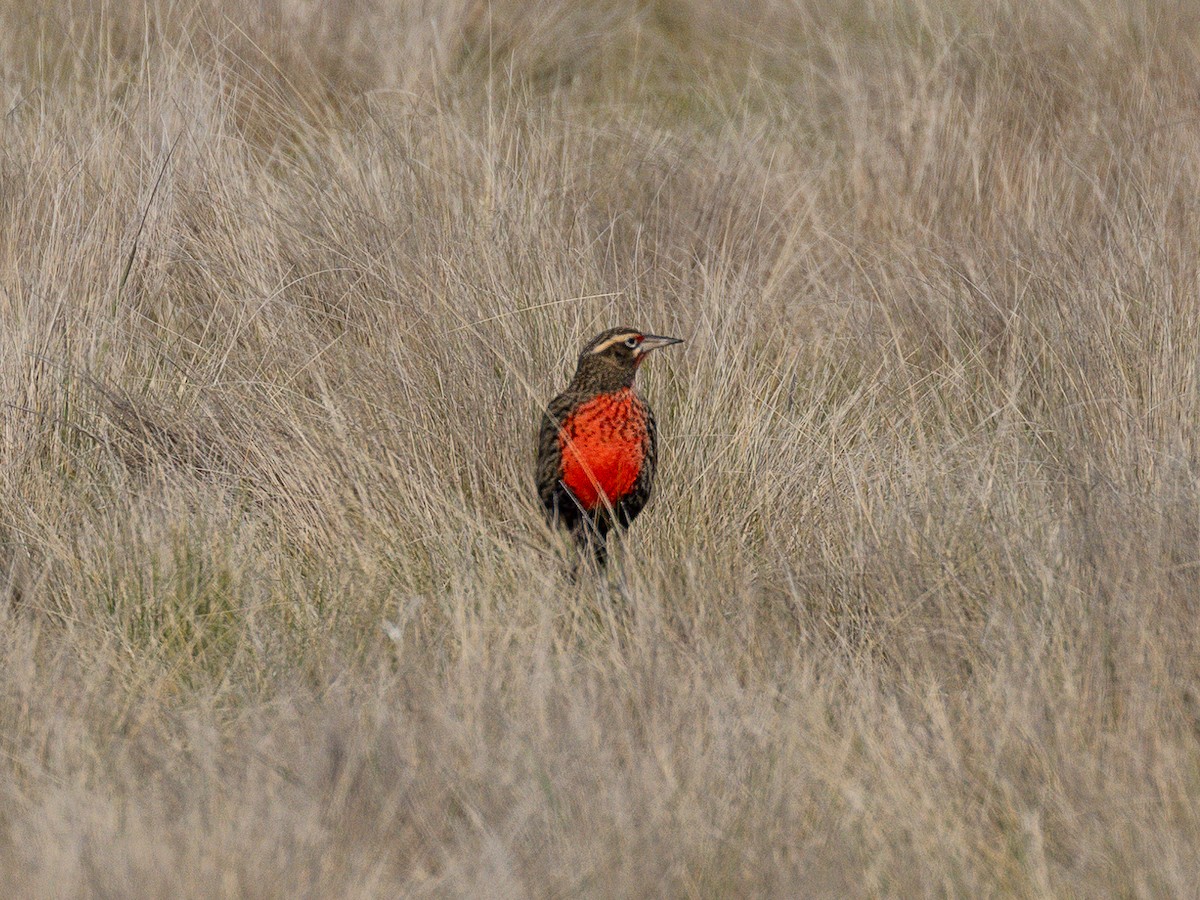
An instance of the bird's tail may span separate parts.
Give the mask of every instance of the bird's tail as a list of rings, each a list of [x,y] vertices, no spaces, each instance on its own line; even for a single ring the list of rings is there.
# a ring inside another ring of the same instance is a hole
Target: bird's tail
[[[590,558],[598,571],[604,571],[607,565],[608,556],[607,551],[606,532],[586,524],[582,524],[573,531],[573,535],[578,551],[572,569],[572,575],[573,581]]]
[[[599,570],[605,570],[608,556],[605,536],[596,535],[590,540],[588,549],[590,549],[594,562]]]

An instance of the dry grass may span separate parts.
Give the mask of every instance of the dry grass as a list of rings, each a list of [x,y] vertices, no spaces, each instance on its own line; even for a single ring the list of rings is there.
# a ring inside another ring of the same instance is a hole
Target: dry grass
[[[1189,896],[1200,881],[1200,446],[1199,442],[1200,16],[1191,0],[912,1],[694,0],[339,2],[0,0],[0,594],[0,893],[4,896]],[[627,321],[690,340],[643,372],[664,433],[660,492],[625,544],[609,580],[570,584],[531,497],[532,423],[591,332]]]

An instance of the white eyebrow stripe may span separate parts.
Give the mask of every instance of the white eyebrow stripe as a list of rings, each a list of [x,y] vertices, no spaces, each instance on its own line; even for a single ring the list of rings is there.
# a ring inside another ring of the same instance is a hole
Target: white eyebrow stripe
[[[631,337],[637,337],[641,334],[637,332],[627,332],[612,337],[599,345],[590,352],[593,354],[598,354],[603,352],[611,347],[615,344],[626,340]]]

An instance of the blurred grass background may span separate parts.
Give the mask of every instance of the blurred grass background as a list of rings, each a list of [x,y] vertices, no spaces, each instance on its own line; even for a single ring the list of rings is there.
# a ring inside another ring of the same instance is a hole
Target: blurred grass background
[[[5,896],[1190,896],[1200,880],[1200,625],[1200,495],[1197,490],[1200,9],[1186,0],[855,0],[512,2],[145,0],[0,0],[0,881]],[[532,497],[533,432],[540,405],[563,386],[583,341],[614,323],[685,336],[689,343],[645,368],[640,379],[659,416],[663,461],[655,500],[624,542],[610,578],[571,584]]]

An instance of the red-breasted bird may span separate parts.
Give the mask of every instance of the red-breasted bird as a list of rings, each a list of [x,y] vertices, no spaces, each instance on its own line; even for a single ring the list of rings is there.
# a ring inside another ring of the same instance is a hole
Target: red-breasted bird
[[[657,460],[656,423],[649,407],[633,388],[637,370],[650,351],[683,342],[678,338],[651,335],[633,328],[617,327],[598,334],[581,350],[575,375],[565,390],[549,403],[541,419],[536,470],[537,491],[551,525],[566,528],[581,549],[590,549],[599,566],[606,564],[606,537],[612,526],[627,527],[644,507],[651,493]]]

